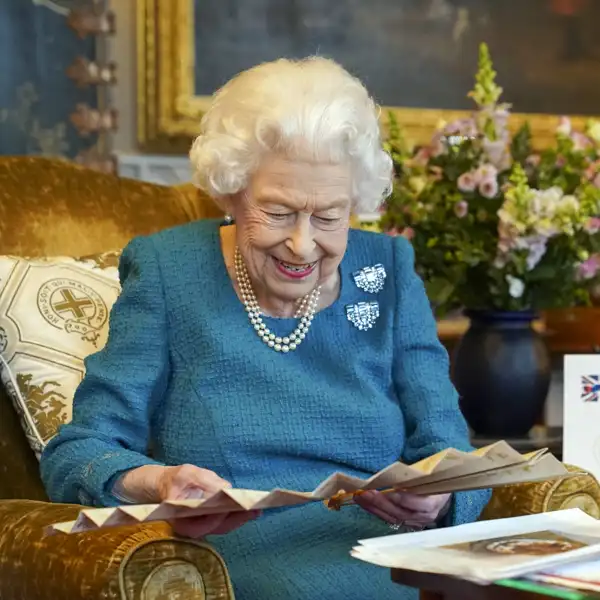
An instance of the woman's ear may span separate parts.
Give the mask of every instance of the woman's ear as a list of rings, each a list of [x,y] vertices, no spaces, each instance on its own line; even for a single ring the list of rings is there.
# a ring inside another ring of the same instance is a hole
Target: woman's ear
[[[236,213],[239,208],[243,192],[238,192],[238,193],[227,195],[220,198],[220,205],[223,210],[227,216],[229,216],[232,220],[236,220]]]
[[[237,204],[237,198],[238,194],[229,194],[226,196],[221,196],[219,199],[219,206],[227,216],[228,215],[231,217],[235,217],[235,208]]]

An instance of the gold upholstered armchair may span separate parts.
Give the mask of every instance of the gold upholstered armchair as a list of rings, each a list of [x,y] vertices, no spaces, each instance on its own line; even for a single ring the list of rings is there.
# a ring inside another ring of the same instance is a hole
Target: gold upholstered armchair
[[[122,248],[134,235],[145,234],[197,218],[220,216],[216,208],[192,187],[168,188],[105,175],[64,162],[40,158],[0,158],[0,358],[5,361],[0,389],[0,596],[1,600],[110,599],[190,598],[224,600],[234,597],[225,564],[210,545],[176,538],[167,523],[158,522],[66,536],[45,536],[45,529],[50,524],[74,519],[81,507],[49,503],[40,480],[35,451],[59,422],[66,394],[61,394],[58,381],[47,380],[38,385],[22,364],[14,378],[6,377],[7,365],[17,358],[5,356],[11,324],[20,318],[18,309],[26,299],[10,300],[10,314],[3,312],[2,295],[18,268],[2,259],[8,256],[29,257],[78,257],[96,255]],[[579,506],[594,517],[600,517],[600,487],[591,475],[579,475],[570,479],[508,487],[496,491],[482,518],[489,519]],[[93,318],[103,315],[100,299],[82,284],[77,289],[82,293],[61,298],[62,309],[74,312],[100,306]],[[43,304],[45,294],[39,294],[39,313],[49,318],[51,303]],[[84,336],[93,341],[95,320],[88,318]],[[25,327],[27,319],[34,323],[33,313],[25,316]],[[45,361],[54,349],[45,348]],[[31,271],[22,265],[23,274]]]

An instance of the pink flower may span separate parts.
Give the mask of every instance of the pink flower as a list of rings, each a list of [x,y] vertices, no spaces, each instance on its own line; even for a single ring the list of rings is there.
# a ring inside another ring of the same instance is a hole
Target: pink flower
[[[588,136],[580,132],[574,132],[571,134],[571,138],[574,144],[574,150],[583,150],[588,148],[593,145],[593,143]]]
[[[588,280],[593,278],[597,275],[600,268],[600,255],[594,255],[582,263],[578,267],[578,274],[581,279]]]
[[[443,132],[446,135],[451,135],[460,136],[468,138],[473,138],[477,136],[477,126],[475,122],[472,118],[466,118],[462,119],[458,119],[450,123],[444,127]]]
[[[596,217],[593,217],[588,220],[584,227],[587,232],[588,233],[592,235],[598,233],[600,230],[600,218]]]
[[[594,179],[596,175],[600,172],[600,160],[595,160],[597,161],[590,162],[588,167],[586,168],[585,175],[590,181]]]
[[[464,218],[468,213],[469,206],[467,202],[463,200],[456,203],[454,207],[454,211],[455,213],[458,218]]]
[[[476,188],[478,184],[478,178],[476,173],[470,171],[464,173],[460,175],[457,181],[457,185],[459,190],[466,193],[473,192]]]
[[[593,180],[593,184],[598,188],[600,188],[600,173],[596,175]]]
[[[411,164],[415,166],[426,166],[431,157],[432,153],[431,148],[427,147],[421,147],[417,152],[411,161]]]
[[[431,157],[437,157],[446,153],[447,149],[445,139],[442,134],[438,132],[434,136],[428,149],[428,151]]]
[[[480,194],[486,198],[491,199],[497,196],[499,189],[498,180],[494,177],[495,178],[486,178],[481,181],[479,185],[479,190]]]
[[[556,167],[561,168],[565,166],[567,162],[565,157],[561,155],[558,155],[555,163]]]
[[[511,158],[506,141],[501,139],[496,141],[492,141],[488,139],[483,139],[483,146],[485,153],[486,153],[490,163],[496,167],[500,171],[504,171],[511,167]]]

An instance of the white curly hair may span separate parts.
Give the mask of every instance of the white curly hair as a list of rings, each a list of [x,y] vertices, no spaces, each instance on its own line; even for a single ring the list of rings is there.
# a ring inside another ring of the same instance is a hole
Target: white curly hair
[[[212,104],[202,119],[201,132],[192,145],[190,156],[194,171],[194,183],[218,203],[220,199],[244,190],[266,153],[280,154],[290,159],[337,164],[350,163],[353,175],[353,212],[358,213],[374,213],[391,191],[393,167],[391,158],[382,146],[378,108],[361,82],[333,60],[320,57],[310,57],[302,60],[282,59],[258,65],[236,76],[215,94]]]

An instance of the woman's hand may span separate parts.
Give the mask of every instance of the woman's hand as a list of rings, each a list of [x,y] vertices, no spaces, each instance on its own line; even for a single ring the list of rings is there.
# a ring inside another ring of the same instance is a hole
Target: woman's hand
[[[450,494],[423,496],[416,495],[404,492],[392,492],[384,493],[377,491],[368,491],[355,497],[355,502],[368,512],[391,524],[399,525],[403,524],[409,527],[423,527],[434,523],[448,512],[451,498]]]
[[[230,488],[231,484],[212,471],[187,464],[179,466],[165,467],[157,465],[144,466],[126,473],[119,484],[118,493],[122,493],[129,498],[136,498],[140,501],[159,502],[166,500],[195,499],[206,498],[223,489]],[[173,523],[174,531],[180,535],[192,538],[201,538],[207,535],[218,535],[228,533],[240,527],[248,521],[259,517],[260,511],[234,512],[195,517],[176,519]]]

